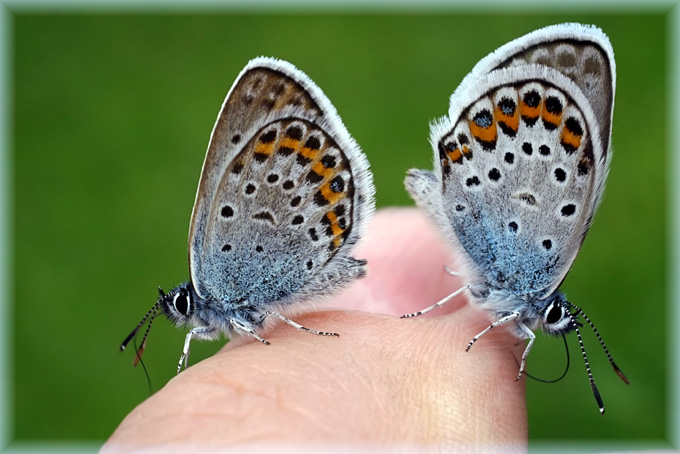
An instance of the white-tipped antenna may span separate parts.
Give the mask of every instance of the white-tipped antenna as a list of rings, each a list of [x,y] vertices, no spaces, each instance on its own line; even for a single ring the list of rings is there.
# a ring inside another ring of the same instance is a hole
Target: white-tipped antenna
[[[581,315],[587,322],[596,335],[610,363],[619,377],[627,384],[630,384],[624,373],[620,370],[614,361],[597,329],[592,322],[582,310],[582,309],[567,301],[565,303],[577,311],[570,315],[571,324],[576,332],[590,383],[594,396],[598,404],[601,414],[604,414],[605,410],[603,402],[598,389],[595,383],[587,357],[584,345],[580,332],[578,328],[579,324],[576,320],[576,316]]]
[[[584,313],[580,307],[578,307],[567,301],[566,303],[571,307],[577,311],[577,314],[580,314],[583,318],[588,323],[595,334],[603,349],[609,361],[616,373],[626,384],[630,384],[629,380],[621,370],[616,364],[613,359],[607,347],[595,326],[585,313]]]
[[[578,324],[575,318],[574,314],[570,314],[571,323],[576,332],[584,361],[589,380],[594,396],[596,400],[601,414],[604,414],[605,411],[604,404],[600,395],[592,374],[590,366],[588,361],[586,352],[582,338],[580,332],[578,328]]]

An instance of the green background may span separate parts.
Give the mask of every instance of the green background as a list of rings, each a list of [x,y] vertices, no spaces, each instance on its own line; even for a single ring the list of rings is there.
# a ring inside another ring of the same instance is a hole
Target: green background
[[[666,236],[666,29],[664,15],[466,15],[435,11],[430,14],[285,15],[237,14],[183,15],[15,15],[12,70],[13,116],[13,296],[14,436],[18,439],[105,439],[128,412],[149,395],[143,370],[131,367],[132,352],[118,353],[118,345],[156,299],[156,286],[170,287],[187,279],[186,242],[189,219],[208,138],[223,98],[242,67],[253,57],[263,55],[286,59],[308,74],[327,94],[370,160],[375,176],[378,206],[413,205],[401,184],[407,168],[431,168],[428,121],[447,113],[449,95],[477,61],[502,44],[542,26],[569,21],[598,24],[609,36],[615,49],[618,77],[613,132],[614,157],[604,200],[581,253],[563,287],[571,301],[585,308],[633,384],[625,386],[612,371],[594,336],[586,328],[584,336],[594,374],[608,410],[600,417],[591,394],[574,335],[569,338],[573,366],[566,379],[554,385],[528,381],[530,436],[534,439],[663,439],[666,425]],[[184,335],[161,319],[155,325],[145,359],[156,390],[172,377]],[[540,335],[529,361],[529,371],[544,379],[560,375],[566,362],[562,341]],[[224,343],[194,343],[192,362],[213,353]]]

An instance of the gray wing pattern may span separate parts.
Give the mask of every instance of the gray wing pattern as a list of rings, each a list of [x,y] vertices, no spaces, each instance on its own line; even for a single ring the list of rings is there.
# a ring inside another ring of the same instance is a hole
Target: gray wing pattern
[[[450,132],[444,135],[438,143],[439,158],[442,171],[443,197],[449,222],[460,244],[491,286],[507,289],[529,299],[545,297],[557,287],[571,265],[586,232],[593,212],[597,174],[595,168],[605,163],[596,161],[592,139],[592,115],[585,113],[569,92],[573,87],[555,85],[527,71],[516,72],[519,79],[511,84],[497,85],[492,76],[489,89],[461,113]]]
[[[200,183],[193,215],[189,241],[190,264],[194,286],[201,296],[233,304],[276,302],[284,304],[305,293],[320,294],[319,282],[342,283],[363,274],[365,262],[349,258],[349,246],[357,241],[362,227],[372,208],[373,189],[366,161],[325,96],[306,76],[284,62],[262,59],[244,70],[227,97],[213,132]],[[338,267],[345,270],[338,278]]]

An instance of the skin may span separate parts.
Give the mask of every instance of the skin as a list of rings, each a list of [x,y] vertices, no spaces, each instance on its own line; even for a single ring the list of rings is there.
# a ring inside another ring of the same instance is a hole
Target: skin
[[[465,348],[472,337],[490,324],[483,310],[468,305],[463,294],[426,316],[403,320],[397,316],[425,308],[461,287],[461,280],[445,273],[444,264],[455,270],[456,262],[436,227],[415,209],[387,209],[377,213],[353,256],[369,260],[369,275],[323,303],[323,309],[291,317],[306,327],[340,333],[342,337],[326,337],[300,332],[282,323],[275,323],[264,337],[272,343],[268,347],[246,337],[235,339],[214,356],[190,367],[126,416],[101,452],[167,452],[170,447],[182,450],[207,450],[228,447],[237,452],[255,446],[257,452],[280,452],[282,445],[290,446],[292,452],[325,452],[323,447],[364,452],[397,446],[414,453],[444,446],[470,452],[527,452],[527,429],[524,379],[517,381],[517,361],[525,345],[501,328],[490,331],[467,353]]]

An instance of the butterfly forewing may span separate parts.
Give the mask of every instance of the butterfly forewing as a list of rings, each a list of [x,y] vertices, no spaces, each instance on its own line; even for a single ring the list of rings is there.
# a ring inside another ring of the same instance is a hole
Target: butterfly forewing
[[[607,37],[598,28],[574,24],[566,24],[559,27],[549,27],[535,32],[506,44],[478,63],[470,74],[483,75],[496,69],[533,64],[553,68],[574,82],[584,94],[595,114],[599,128],[599,134],[604,152],[608,152],[610,137],[616,79],[615,62],[612,48]]]

